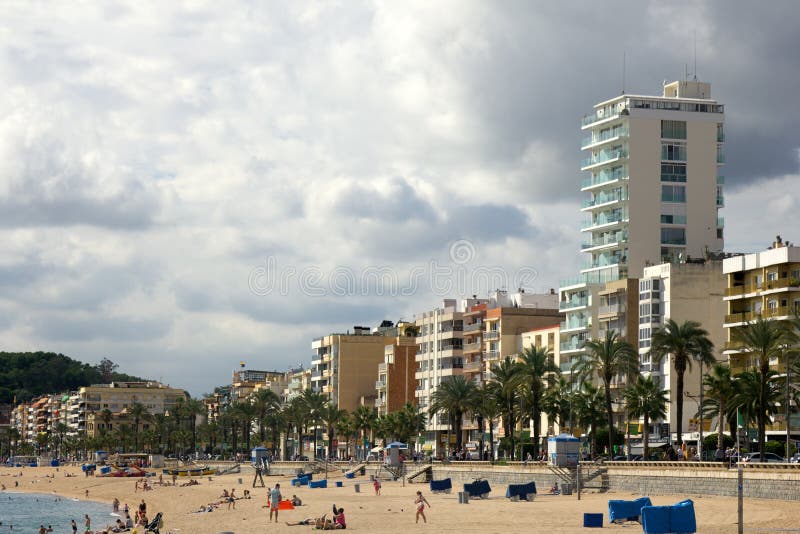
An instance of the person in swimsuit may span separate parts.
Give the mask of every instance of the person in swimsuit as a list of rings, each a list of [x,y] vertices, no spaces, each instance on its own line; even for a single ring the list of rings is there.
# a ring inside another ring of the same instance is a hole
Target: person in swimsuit
[[[424,510],[426,504],[430,509],[430,504],[422,494],[421,491],[417,491],[415,500],[416,510],[416,524],[421,516],[425,524],[427,521]]]

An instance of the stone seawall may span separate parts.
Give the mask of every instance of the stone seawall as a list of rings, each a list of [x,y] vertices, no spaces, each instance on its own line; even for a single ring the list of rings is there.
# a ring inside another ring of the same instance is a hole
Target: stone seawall
[[[607,465],[604,479],[610,491],[627,492],[640,495],[706,495],[737,496],[737,470],[719,466],[685,465],[649,465],[633,463],[626,465]],[[506,485],[535,481],[540,493],[545,491],[559,478],[545,466],[538,465],[534,466],[460,466],[456,464],[433,464],[433,479],[451,478],[454,484],[461,484],[480,478],[488,480],[493,487],[493,494],[504,494]],[[770,466],[747,466],[743,473],[743,488],[744,496],[752,498],[791,500],[800,500],[800,466],[777,468]],[[599,483],[592,480],[590,487]]]

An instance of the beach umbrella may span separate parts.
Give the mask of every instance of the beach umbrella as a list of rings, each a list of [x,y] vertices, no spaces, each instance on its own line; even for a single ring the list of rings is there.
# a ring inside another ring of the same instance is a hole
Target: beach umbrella
[[[399,449],[406,449],[408,448],[406,444],[401,442],[392,442],[387,445],[386,448]]]
[[[384,448],[380,446],[376,446],[371,449],[370,450],[371,453],[375,453],[380,452],[384,450]]]

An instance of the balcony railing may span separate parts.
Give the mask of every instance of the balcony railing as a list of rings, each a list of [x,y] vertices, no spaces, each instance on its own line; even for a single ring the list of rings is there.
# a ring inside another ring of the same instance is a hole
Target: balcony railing
[[[618,149],[616,150],[604,150],[599,152],[591,157],[582,160],[581,167],[585,168],[626,157],[628,156],[628,151],[623,149]]]
[[[560,328],[562,331],[567,330],[580,329],[584,328],[588,328],[588,318],[578,318],[560,322]]]
[[[592,135],[585,137],[582,141],[581,146],[582,150],[589,146],[628,135],[628,128],[614,128],[616,129],[609,130],[599,135]]]
[[[746,311],[725,315],[725,323],[748,322],[757,320],[760,317],[764,318],[785,317],[791,316],[793,313],[793,309],[788,306],[781,306],[773,308],[763,308],[760,313],[750,311]]]
[[[465,332],[469,332],[480,331],[482,328],[482,323],[483,322],[479,321],[478,322],[466,325],[464,325],[463,330]]]
[[[489,330],[484,333],[484,339],[490,341],[499,339],[499,331],[497,330]]]
[[[479,341],[477,342],[464,344],[463,349],[464,352],[472,352],[479,351],[481,350],[483,346],[483,342]]]
[[[624,216],[620,213],[606,214],[601,214],[584,221],[581,226],[581,229],[584,230],[594,227],[609,224],[616,223],[624,220]]]
[[[604,315],[624,313],[626,310],[626,305],[623,303],[615,303],[617,304],[601,305],[598,309],[598,314]]]
[[[600,185],[618,180],[624,180],[628,178],[628,173],[623,169],[613,172],[606,170],[601,171],[593,176],[583,179],[580,187],[583,189]]]
[[[581,248],[583,250],[608,245],[624,243],[628,241],[628,236],[626,231],[617,231],[619,232],[605,233],[600,236],[593,239],[589,242],[582,243]]]
[[[474,361],[472,362],[465,362],[463,365],[463,369],[465,372],[476,371],[481,370],[484,366],[483,361]]]
[[[610,266],[619,264],[624,263],[622,256],[618,255],[613,255],[611,256],[600,256],[592,261],[584,262],[582,269],[590,269]]]
[[[573,298],[566,301],[561,301],[559,304],[559,309],[561,310],[579,307],[583,307],[588,305],[588,296],[586,297]]]
[[[620,110],[597,110],[597,111],[587,114],[582,118],[581,125],[585,127],[592,124],[597,122],[619,118],[620,114]]]
[[[560,343],[560,351],[569,351],[582,349],[584,344],[584,340],[569,341]]]
[[[375,389],[385,389],[386,387],[386,382],[381,380],[379,380],[375,382]]]
[[[387,364],[385,363],[379,363],[378,366],[378,372],[381,373],[385,373],[387,369]]]
[[[628,200],[627,196],[618,190],[617,192],[609,193],[604,192],[594,196],[593,198],[585,199],[582,202],[582,208],[587,208],[619,201]]]

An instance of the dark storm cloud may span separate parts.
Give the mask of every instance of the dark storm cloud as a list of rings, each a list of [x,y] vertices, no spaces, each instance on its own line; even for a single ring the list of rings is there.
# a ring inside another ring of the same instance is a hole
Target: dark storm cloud
[[[400,223],[411,220],[418,220],[430,222],[436,218],[432,207],[427,201],[420,197],[408,182],[402,178],[396,178],[383,185],[366,185],[354,184],[341,190],[333,203],[332,209],[339,215],[343,217],[359,219],[377,219],[392,224]]]
[[[169,332],[172,322],[164,318],[158,319],[145,319],[108,315],[86,316],[78,316],[66,314],[52,314],[46,313],[33,320],[33,328],[38,338],[54,341],[67,342],[82,342],[96,340],[103,340],[121,343],[133,341],[154,341],[159,339]]]

